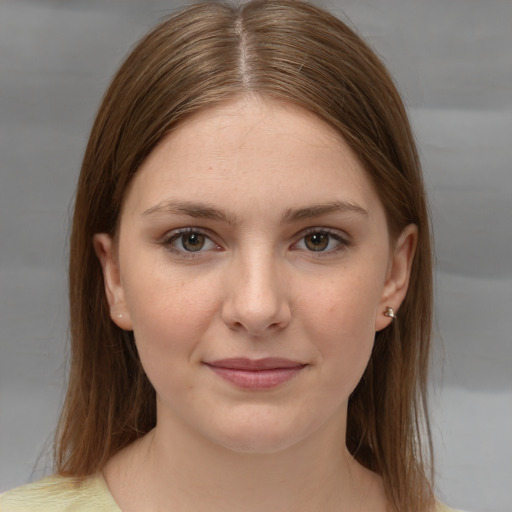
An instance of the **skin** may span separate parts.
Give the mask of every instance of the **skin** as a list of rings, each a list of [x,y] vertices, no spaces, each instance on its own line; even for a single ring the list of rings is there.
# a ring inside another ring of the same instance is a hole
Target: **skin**
[[[390,239],[383,207],[361,164],[343,140],[330,127],[310,113],[289,103],[252,97],[241,98],[201,112],[188,119],[160,143],[139,169],[124,199],[119,231],[115,241],[105,234],[95,235],[94,245],[103,268],[112,320],[123,329],[133,330],[142,364],[157,393],[157,428],[112,458],[103,471],[110,489],[122,510],[239,511],[385,510],[385,499],[380,478],[357,464],[344,445],[348,399],[366,367],[373,345],[375,333],[393,321],[383,314],[387,306],[398,309],[406,293],[417,235],[415,226],[408,226],[396,242]],[[288,381],[266,390],[243,389],[220,377],[207,363],[233,357],[251,358],[280,357],[300,363],[304,367]]]

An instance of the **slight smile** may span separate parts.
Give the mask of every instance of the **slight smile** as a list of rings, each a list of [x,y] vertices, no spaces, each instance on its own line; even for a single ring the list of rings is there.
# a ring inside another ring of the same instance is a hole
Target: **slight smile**
[[[290,380],[308,365],[296,361],[279,358],[268,358],[253,360],[246,358],[230,358],[204,363],[218,375],[227,381],[241,388],[249,390],[266,390],[274,388]]]

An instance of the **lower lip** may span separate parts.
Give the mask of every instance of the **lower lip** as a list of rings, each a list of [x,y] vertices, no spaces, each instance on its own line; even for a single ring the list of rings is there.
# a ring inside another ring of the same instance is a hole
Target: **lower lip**
[[[241,388],[251,390],[267,390],[272,389],[288,381],[294,377],[304,369],[306,365],[290,368],[282,368],[259,370],[245,370],[226,368],[221,367],[209,366],[215,373],[227,381]]]

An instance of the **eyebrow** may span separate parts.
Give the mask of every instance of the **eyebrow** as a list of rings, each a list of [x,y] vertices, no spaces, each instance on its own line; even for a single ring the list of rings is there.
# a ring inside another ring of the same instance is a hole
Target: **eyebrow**
[[[154,215],[169,214],[185,215],[195,218],[209,219],[224,222],[234,226],[237,222],[237,217],[204,203],[190,202],[184,202],[173,200],[169,200],[150,208],[142,213],[142,217],[149,217]],[[281,222],[287,223],[334,213],[355,213],[367,216],[369,212],[362,207],[354,203],[346,201],[333,201],[335,202],[324,203],[301,208],[288,209],[281,218]]]
[[[324,215],[335,213],[355,213],[366,216],[368,215],[368,211],[362,207],[354,203],[346,201],[335,201],[323,204],[319,204],[297,209],[290,209],[283,215],[282,220],[284,222],[292,222],[304,219],[318,217]]]
[[[203,203],[189,202],[183,202],[174,200],[170,200],[159,204],[150,208],[142,213],[142,217],[148,217],[160,214],[173,214],[191,216],[189,217],[215,220],[225,222],[232,225],[236,224],[236,217],[218,209]]]

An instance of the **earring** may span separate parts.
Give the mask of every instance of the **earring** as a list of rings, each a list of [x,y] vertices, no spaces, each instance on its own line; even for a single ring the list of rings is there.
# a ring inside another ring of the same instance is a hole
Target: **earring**
[[[398,318],[397,317],[395,313],[393,308],[391,307],[387,307],[384,313],[384,316],[394,319]]]
[[[118,307],[116,306],[114,306],[111,311],[111,314],[116,316],[118,318],[123,318],[123,314],[118,312]]]

